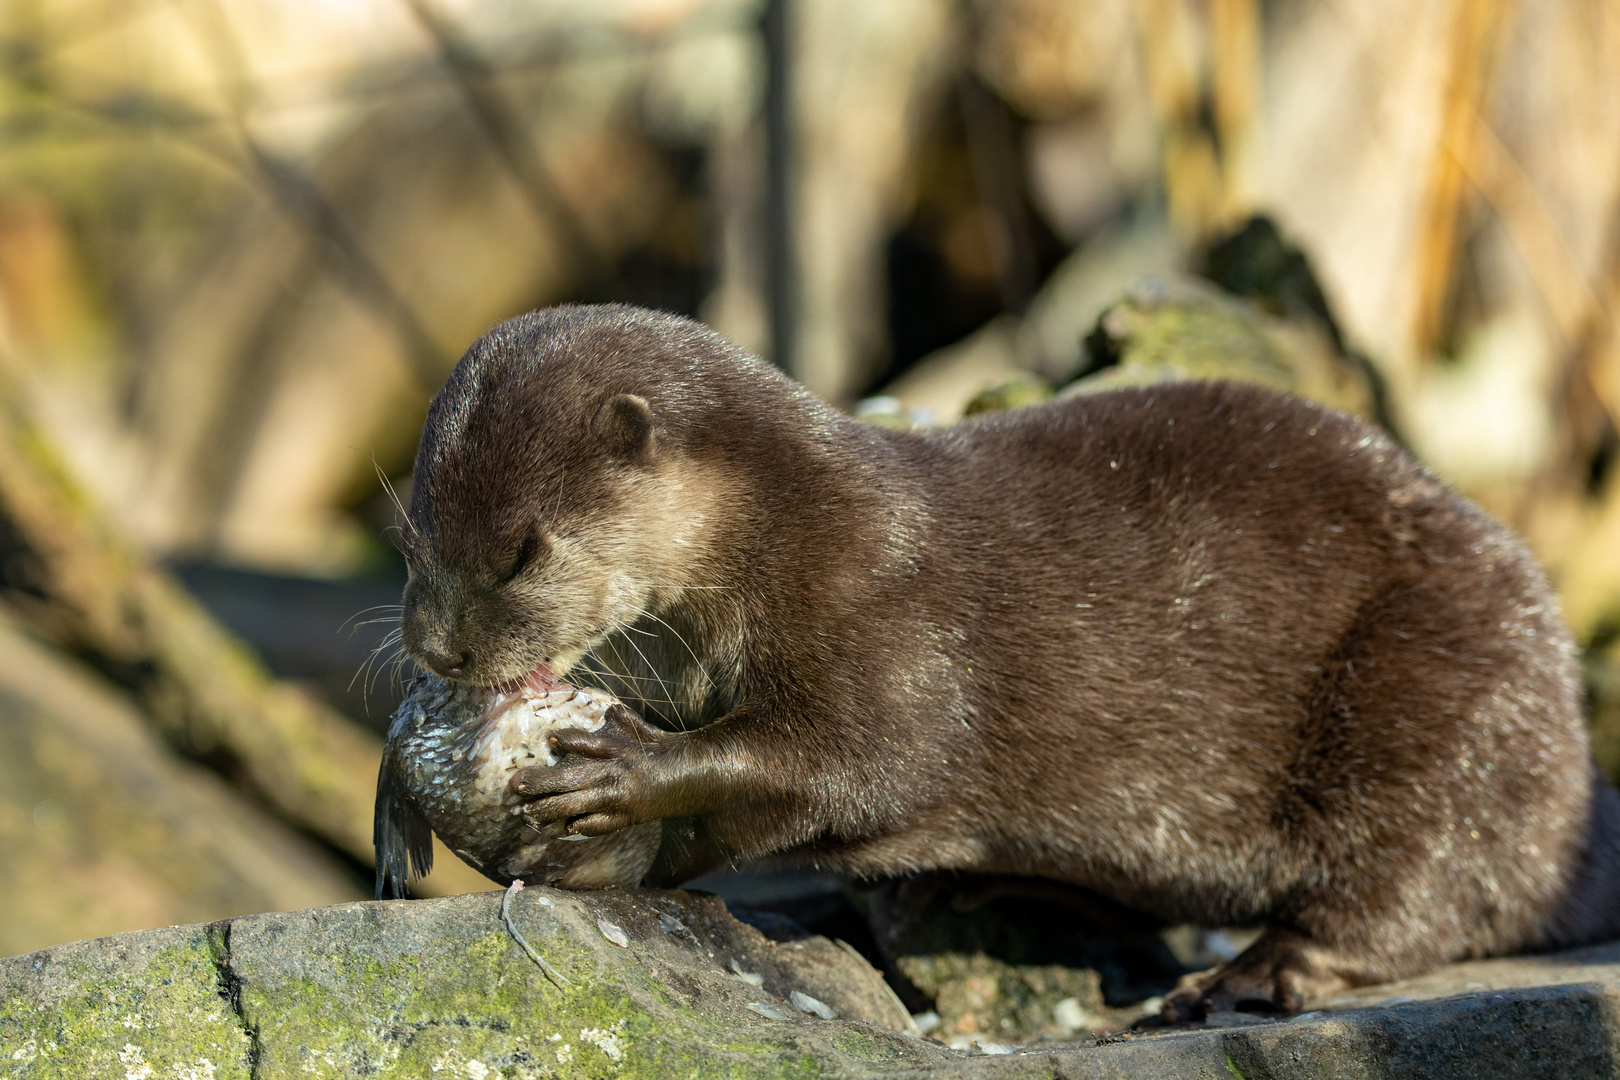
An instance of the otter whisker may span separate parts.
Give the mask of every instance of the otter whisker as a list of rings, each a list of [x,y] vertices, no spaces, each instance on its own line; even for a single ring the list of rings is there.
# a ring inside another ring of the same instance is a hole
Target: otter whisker
[[[638,614],[655,622],[664,627],[687,652],[697,669],[702,675],[708,686],[712,688],[713,682],[705,666],[682,634],[666,621],[650,611],[643,609],[638,609]]]
[[[397,525],[390,525],[381,530],[381,535],[388,537],[397,551],[405,556],[408,542],[405,538],[403,529]]]
[[[633,696],[649,706],[666,707],[677,715],[681,706],[669,696],[667,685],[655,675],[649,677],[631,674],[628,670],[623,658],[614,647],[615,658],[618,662],[617,670],[610,670],[598,676],[606,682],[615,682],[625,685],[633,692]],[[614,692],[612,685],[604,685],[602,689]]]
[[[671,711],[670,720],[679,723],[683,709],[673,699],[674,692],[658,672],[656,668],[632,639],[627,637],[622,640],[630,645],[645,664],[665,696],[664,700],[670,707]]]
[[[350,629],[350,636],[364,626],[394,623],[399,621],[398,615],[392,615],[355,622]]]
[[[384,637],[369,651],[365,660],[348,685],[347,689],[352,689],[356,680],[369,674],[379,655],[392,646],[399,643],[401,631],[397,629]]]
[[[384,605],[375,605],[359,610],[343,621],[337,629],[340,633],[362,616],[381,611],[387,611],[397,613],[392,617],[397,620],[398,614],[403,612],[403,606],[399,604],[388,604]],[[386,617],[353,624],[357,627],[374,622],[389,621]]]
[[[628,672],[616,671],[599,672],[586,669],[579,669],[599,680],[609,679],[623,683],[635,685],[638,691],[638,695],[650,701],[660,701],[665,704],[675,705],[672,701],[650,697],[639,692],[641,688],[647,685],[655,685],[660,681],[653,677],[634,675]],[[612,692],[612,687],[603,685],[598,688]],[[576,676],[576,685],[582,684],[582,680]]]
[[[377,462],[374,456],[370,456],[370,460],[378,477],[381,486],[403,521],[403,525],[399,527],[402,535],[406,527],[411,528],[414,532],[414,526],[395,489],[390,480]]]
[[[642,693],[639,688],[631,687],[636,692],[624,695],[608,684],[610,680],[628,683],[646,681],[627,674],[600,671],[583,666],[578,669],[573,677],[574,684],[584,689],[599,690],[617,697],[627,697],[640,700],[644,705],[667,706],[672,710],[677,710],[678,706],[672,702],[660,699],[653,695]]]
[[[636,696],[649,705],[667,705],[670,711],[669,719],[673,722],[679,722],[683,707],[673,699],[673,692],[641,650],[628,638],[619,638],[629,644],[637,653],[650,677],[630,676],[628,666],[612,637],[602,643],[612,649],[619,670],[610,674],[637,687]],[[663,696],[658,697],[644,691],[641,684],[656,683]]]
[[[402,694],[408,691],[411,684],[417,676],[422,673],[422,669],[401,645],[395,652],[391,670],[396,680],[396,688]],[[405,671],[408,664],[414,671],[409,672]]]

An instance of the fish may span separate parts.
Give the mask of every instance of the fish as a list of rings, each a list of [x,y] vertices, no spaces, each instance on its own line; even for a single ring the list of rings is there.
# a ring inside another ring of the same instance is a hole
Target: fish
[[[520,768],[557,765],[548,737],[559,728],[601,729],[613,709],[629,709],[610,692],[558,683],[545,670],[508,687],[478,687],[459,684],[430,673],[419,674],[391,719],[378,780],[374,824],[376,899],[405,897],[408,883],[432,870],[434,833],[463,861],[502,886],[517,880],[572,890],[640,885],[658,855],[663,830],[659,821],[645,822],[593,838],[569,833],[563,821],[534,826],[524,815],[530,801],[512,790],[511,777]]]

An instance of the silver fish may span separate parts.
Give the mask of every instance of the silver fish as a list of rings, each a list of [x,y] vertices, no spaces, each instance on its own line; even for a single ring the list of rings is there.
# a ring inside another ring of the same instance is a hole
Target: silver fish
[[[624,706],[607,691],[582,689],[531,678],[515,689],[465,687],[433,675],[418,676],[392,719],[379,775],[374,825],[377,898],[404,896],[408,878],[421,877],[431,869],[433,832],[466,863],[505,886],[515,879],[567,888],[631,887],[640,884],[657,855],[662,836],[660,822],[641,823],[597,838],[569,834],[561,821],[535,827],[524,818],[527,802],[510,789],[511,778],[519,768],[556,765],[548,737],[559,728],[601,729],[609,708]]]

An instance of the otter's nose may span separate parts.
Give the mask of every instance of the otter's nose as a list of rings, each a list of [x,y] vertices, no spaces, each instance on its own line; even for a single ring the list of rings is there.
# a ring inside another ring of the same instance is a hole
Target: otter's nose
[[[424,658],[431,669],[442,676],[449,679],[459,679],[464,677],[471,664],[471,654],[465,651],[461,651],[453,656],[428,656]]]

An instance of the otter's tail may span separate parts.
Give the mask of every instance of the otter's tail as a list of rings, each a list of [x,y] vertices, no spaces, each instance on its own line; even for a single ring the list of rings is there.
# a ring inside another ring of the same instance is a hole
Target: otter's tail
[[[1550,927],[1549,945],[1578,945],[1620,938],[1620,794],[1593,764],[1593,788],[1581,863],[1573,879],[1570,891]]]

